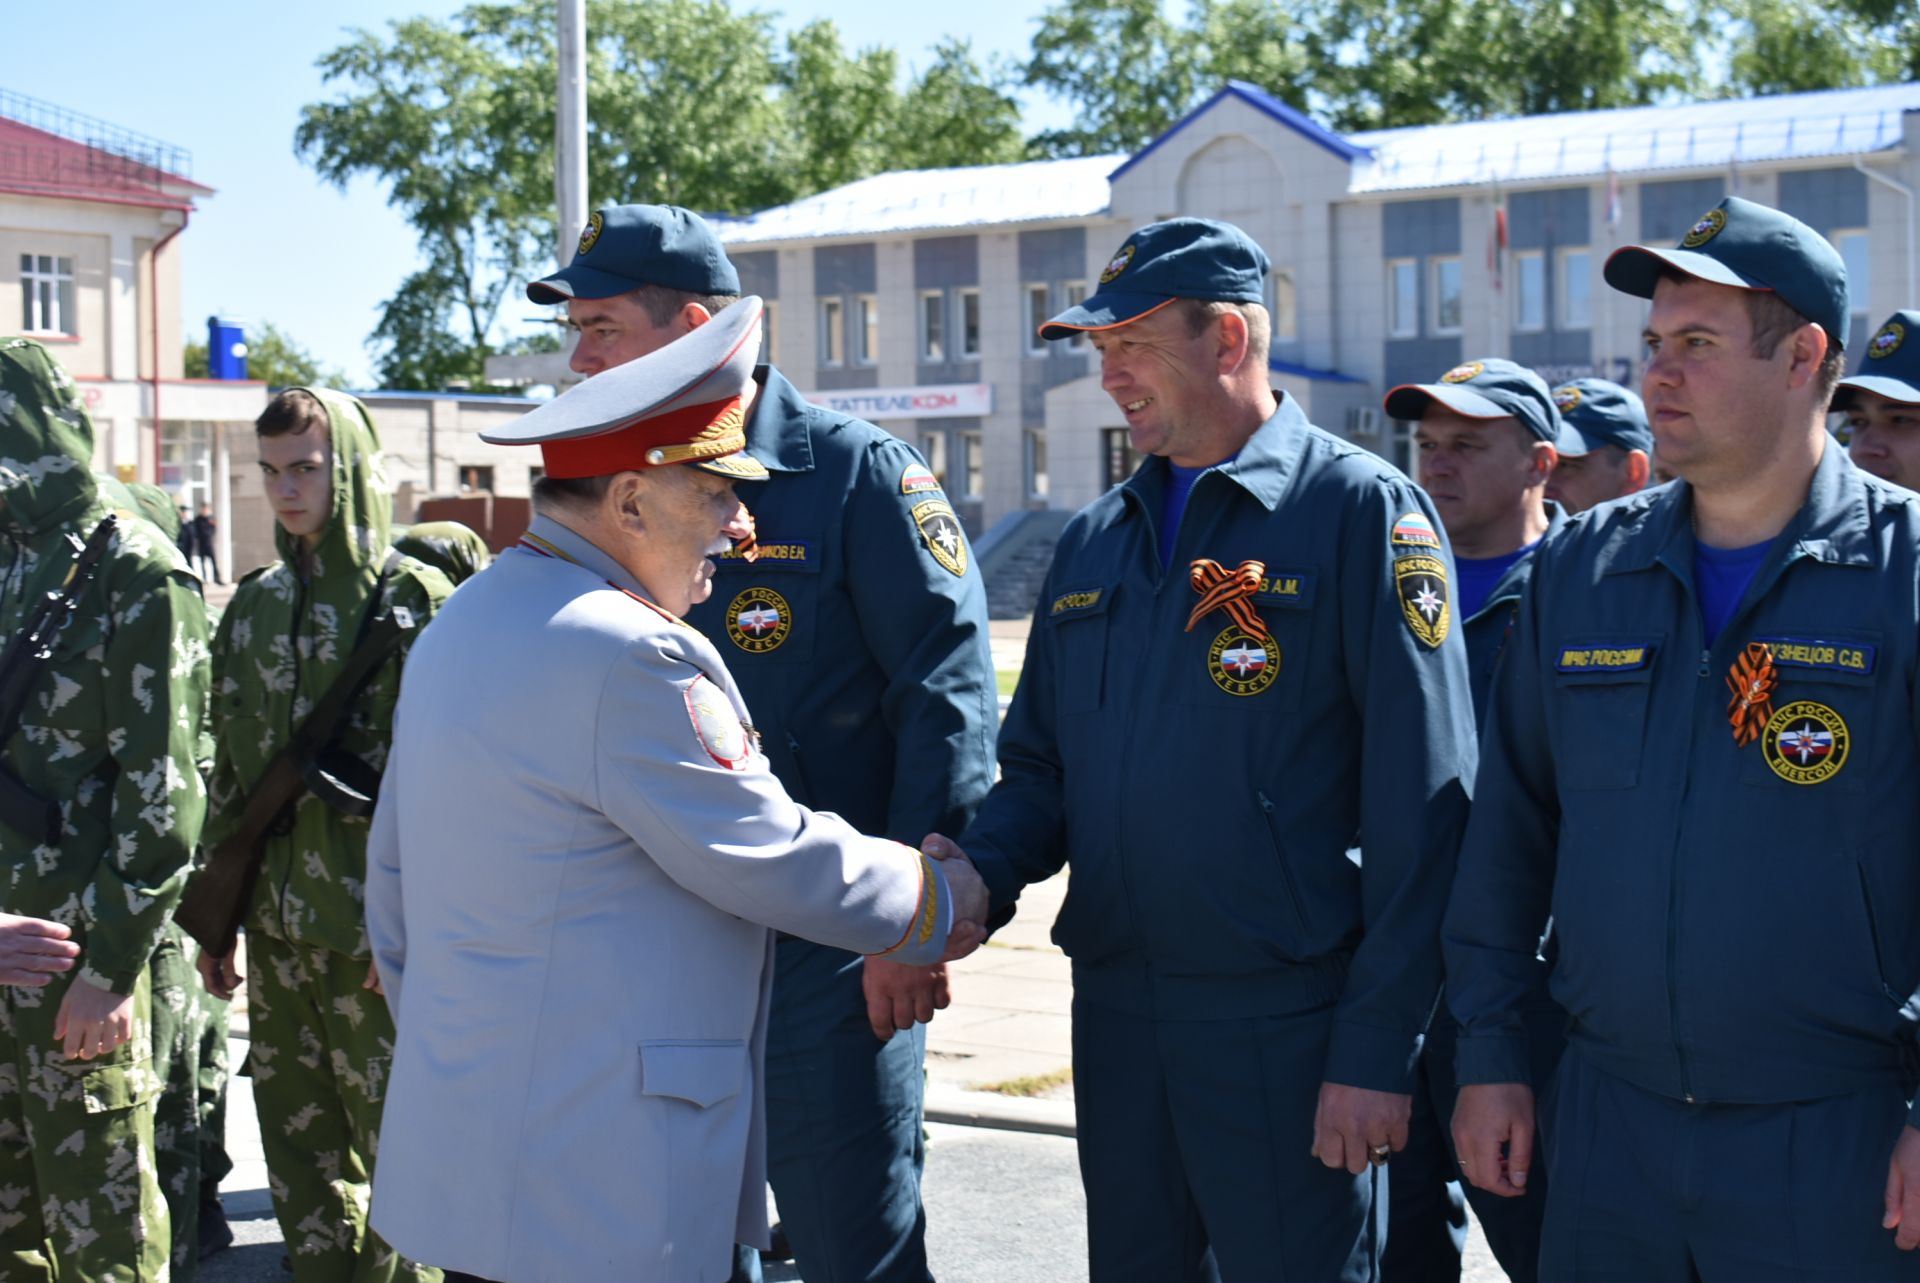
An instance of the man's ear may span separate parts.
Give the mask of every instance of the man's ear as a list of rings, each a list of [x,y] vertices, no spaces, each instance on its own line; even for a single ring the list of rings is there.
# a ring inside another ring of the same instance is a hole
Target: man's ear
[[[1217,354],[1219,373],[1224,377],[1230,377],[1241,369],[1249,354],[1250,328],[1244,316],[1234,309],[1220,312],[1216,319],[1218,342]]]
[[[1797,328],[1786,340],[1790,353],[1789,387],[1796,389],[1809,385],[1817,378],[1819,369],[1831,345],[1831,339],[1818,324],[1810,322]]]
[[[1635,493],[1647,486],[1651,476],[1650,460],[1646,452],[1637,449],[1626,452],[1626,472],[1627,488],[1625,493]]]
[[[1531,465],[1528,484],[1529,487],[1545,485],[1557,464],[1559,456],[1557,450],[1551,443],[1536,441],[1531,445],[1530,458]]]
[[[648,512],[647,493],[652,483],[645,473],[636,470],[618,473],[609,485],[603,511],[618,528],[629,533],[641,533],[645,531]]]
[[[710,321],[713,314],[702,304],[689,301],[682,306],[674,319],[681,334],[689,333]]]

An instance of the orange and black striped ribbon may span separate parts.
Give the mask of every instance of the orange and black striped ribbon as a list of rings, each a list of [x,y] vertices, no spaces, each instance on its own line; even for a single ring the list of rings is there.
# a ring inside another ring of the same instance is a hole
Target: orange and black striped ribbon
[[[759,555],[757,540],[757,523],[750,510],[746,512],[748,524],[748,533],[734,542],[735,551],[740,555],[741,559],[749,563],[756,561]]]
[[[1230,571],[1215,561],[1201,557],[1191,564],[1190,583],[1202,599],[1194,606],[1185,629],[1191,632],[1199,622],[1215,609],[1224,609],[1236,625],[1254,638],[1264,641],[1270,638],[1269,630],[1254,606],[1252,599],[1259,589],[1264,576],[1264,562],[1251,560],[1242,562],[1237,569]]]
[[[1725,680],[1732,694],[1727,712],[1736,746],[1744,747],[1758,739],[1773,713],[1772,694],[1779,680],[1770,648],[1765,642],[1750,642],[1733,664]]]

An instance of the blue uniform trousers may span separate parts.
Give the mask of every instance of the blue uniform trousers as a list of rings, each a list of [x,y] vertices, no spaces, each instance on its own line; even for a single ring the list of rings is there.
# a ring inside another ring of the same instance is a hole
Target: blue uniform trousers
[[[1895,1086],[1779,1105],[1693,1105],[1641,1089],[1592,1067],[1575,1048],[1565,1057],[1547,1102],[1547,1156],[1552,1188],[1543,1235],[1541,1278],[1548,1283],[1865,1283],[1920,1279],[1920,1255],[1897,1251],[1892,1231],[1880,1229],[1888,1162],[1907,1116],[1907,1101]]]
[[[924,1247],[925,1217],[919,1192],[923,1165],[924,1026],[899,1032],[882,1044],[867,1023],[859,956],[785,936],[778,941],[767,1042],[766,1073],[769,1176],[783,1223],[806,1283],[932,1283]],[[762,1277],[756,1253],[736,1252],[733,1283],[756,1283]]]
[[[1407,1147],[1389,1162],[1390,1212],[1382,1273],[1383,1283],[1459,1283],[1467,1229],[1466,1204],[1470,1201],[1494,1256],[1512,1283],[1533,1283],[1538,1278],[1541,1227],[1549,1177],[1544,1164],[1536,1162],[1526,1197],[1504,1199],[1461,1182],[1451,1135],[1451,1119],[1459,1091],[1454,1066],[1459,1028],[1443,1004],[1434,1016],[1422,1052]],[[1543,1095],[1565,1047],[1565,1014],[1551,1006],[1526,1015],[1536,1097]]]
[[[1332,1024],[1332,1006],[1297,1014],[1216,1020],[1161,1020],[1119,1013],[1076,996],[1073,1007],[1073,1051],[1079,1159],[1087,1198],[1091,1283],[1376,1283],[1383,1224],[1384,1185],[1371,1170],[1357,1177],[1329,1169],[1312,1156],[1313,1123]]]

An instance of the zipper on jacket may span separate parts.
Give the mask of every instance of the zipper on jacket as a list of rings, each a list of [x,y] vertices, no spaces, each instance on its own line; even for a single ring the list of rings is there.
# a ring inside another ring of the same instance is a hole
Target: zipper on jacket
[[[1677,976],[1679,939],[1678,928],[1680,902],[1680,862],[1684,845],[1685,823],[1676,825],[1676,838],[1670,861],[1668,920],[1666,948],[1666,965],[1670,1023],[1683,1100],[1690,1105],[1696,1102],[1691,1089],[1689,1061],[1681,1033]],[[1678,809],[1683,817],[1691,785],[1691,755],[1689,751],[1689,766],[1683,777]],[[1710,648],[1703,648],[1696,678],[1710,675],[1712,656]],[[1698,680],[1692,703],[1698,703]]]
[[[1283,884],[1297,923],[1302,933],[1302,947],[1306,942],[1307,919],[1303,901],[1293,872],[1280,842],[1273,804],[1262,791],[1256,790],[1256,797],[1265,817],[1271,847],[1280,871]]]
[[[1901,998],[1886,981],[1886,971],[1880,933],[1865,866],[1855,863],[1875,964],[1875,977],[1883,994],[1898,1008],[1905,1006],[1905,999]]]

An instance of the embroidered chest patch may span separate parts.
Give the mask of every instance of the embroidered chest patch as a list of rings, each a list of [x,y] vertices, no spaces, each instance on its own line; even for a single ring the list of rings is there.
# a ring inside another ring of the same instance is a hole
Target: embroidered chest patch
[[[1850,751],[1850,732],[1845,722],[1833,708],[1820,703],[1802,700],[1784,704],[1769,720],[1761,737],[1761,750],[1770,769],[1783,780],[1800,785],[1815,785],[1831,779],[1844,767]]]
[[[1257,695],[1271,687],[1279,674],[1282,657],[1278,645],[1270,638],[1256,637],[1232,624],[1217,635],[1208,650],[1208,668],[1210,677],[1219,688],[1235,696]]]
[[[740,592],[729,604],[725,617],[727,636],[742,650],[755,654],[764,654],[779,648],[791,633],[793,619],[789,602],[780,594],[768,588],[754,587]]]

